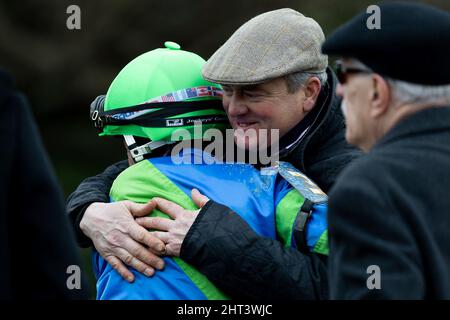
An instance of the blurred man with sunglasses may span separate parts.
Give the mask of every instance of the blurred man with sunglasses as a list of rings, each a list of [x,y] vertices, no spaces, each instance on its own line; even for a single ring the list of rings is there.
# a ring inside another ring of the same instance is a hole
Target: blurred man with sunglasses
[[[346,120],[346,140],[367,153],[344,170],[330,193],[329,208],[330,256],[329,262],[331,299],[362,299],[369,298],[392,299],[450,299],[450,117],[450,14],[425,5],[402,3],[380,4],[382,24],[380,30],[369,30],[366,26],[367,13],[360,14],[337,30],[323,45],[323,52],[344,57],[338,64],[337,72],[340,82],[336,92],[343,97],[342,107]]]

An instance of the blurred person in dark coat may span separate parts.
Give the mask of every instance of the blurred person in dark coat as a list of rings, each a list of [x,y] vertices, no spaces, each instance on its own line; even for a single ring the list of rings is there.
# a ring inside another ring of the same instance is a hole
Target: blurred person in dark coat
[[[343,97],[343,108],[346,119],[346,140],[367,153],[344,170],[331,191],[329,199],[329,224],[330,246],[329,270],[330,294],[332,299],[450,299],[450,42],[450,14],[428,6],[408,3],[388,3],[380,5],[381,29],[369,29],[366,23],[369,16],[364,12],[354,18],[331,35],[323,46],[324,53],[344,57],[338,65],[337,74],[340,82],[336,92]]]
[[[64,213],[64,206],[62,194],[43,146],[25,97],[14,89],[12,77],[0,70],[0,143],[2,147],[0,172],[0,299],[83,299],[88,297],[83,276],[77,267],[81,266],[72,233]],[[79,279],[71,278],[79,275]]]

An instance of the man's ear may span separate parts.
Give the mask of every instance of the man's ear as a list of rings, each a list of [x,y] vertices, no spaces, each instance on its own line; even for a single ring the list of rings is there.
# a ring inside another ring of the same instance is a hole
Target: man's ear
[[[368,91],[370,102],[371,107],[370,111],[370,115],[375,118],[377,118],[381,116],[387,112],[390,102],[390,90],[389,86],[387,82],[384,78],[377,74],[372,74],[372,89]]]
[[[316,103],[316,102],[321,90],[321,84],[319,78],[315,77],[310,77],[304,86],[304,96],[303,111],[306,113],[311,111]]]

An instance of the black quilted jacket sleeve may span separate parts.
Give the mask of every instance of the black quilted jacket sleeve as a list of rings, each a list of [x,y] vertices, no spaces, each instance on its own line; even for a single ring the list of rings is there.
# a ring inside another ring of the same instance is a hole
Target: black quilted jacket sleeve
[[[288,300],[297,299],[328,299],[328,292],[327,271],[325,257],[313,254],[309,255],[304,254],[293,248],[286,248],[278,241],[258,236],[242,218],[225,206],[209,201],[203,208],[187,235],[182,245],[181,252],[181,258],[194,266],[222,290],[233,298],[268,299]]]
[[[124,160],[110,166],[101,174],[85,179],[69,197],[68,197],[66,205],[66,211],[69,217],[70,221],[74,228],[78,245],[82,247],[88,247],[92,245],[92,243],[90,239],[84,235],[79,226],[79,224],[88,206],[95,202],[109,202],[109,192],[113,182],[120,173],[128,167],[128,162]]]

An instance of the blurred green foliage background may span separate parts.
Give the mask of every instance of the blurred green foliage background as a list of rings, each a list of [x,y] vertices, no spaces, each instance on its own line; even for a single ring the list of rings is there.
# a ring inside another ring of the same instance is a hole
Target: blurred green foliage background
[[[160,1],[126,0],[64,0],[44,1],[23,0],[21,1],[0,1],[0,68],[10,71],[16,78],[17,87],[28,96],[45,144],[66,196],[70,194],[84,178],[98,173],[110,164],[125,158],[121,140],[98,137],[88,119],[90,102],[98,95],[105,93],[110,83],[123,66],[137,55],[161,46],[167,39],[179,43],[183,49],[196,52],[206,59],[241,25],[252,17],[269,10],[289,7],[315,19],[322,27],[326,35],[358,12],[377,2],[372,0],[242,0],[238,1],[174,0]],[[66,12],[67,6],[77,4],[81,9],[81,30],[67,30],[66,21],[69,16]],[[428,3],[450,11],[450,1],[446,0],[416,1]],[[88,251],[84,250],[85,264],[89,266]]]

